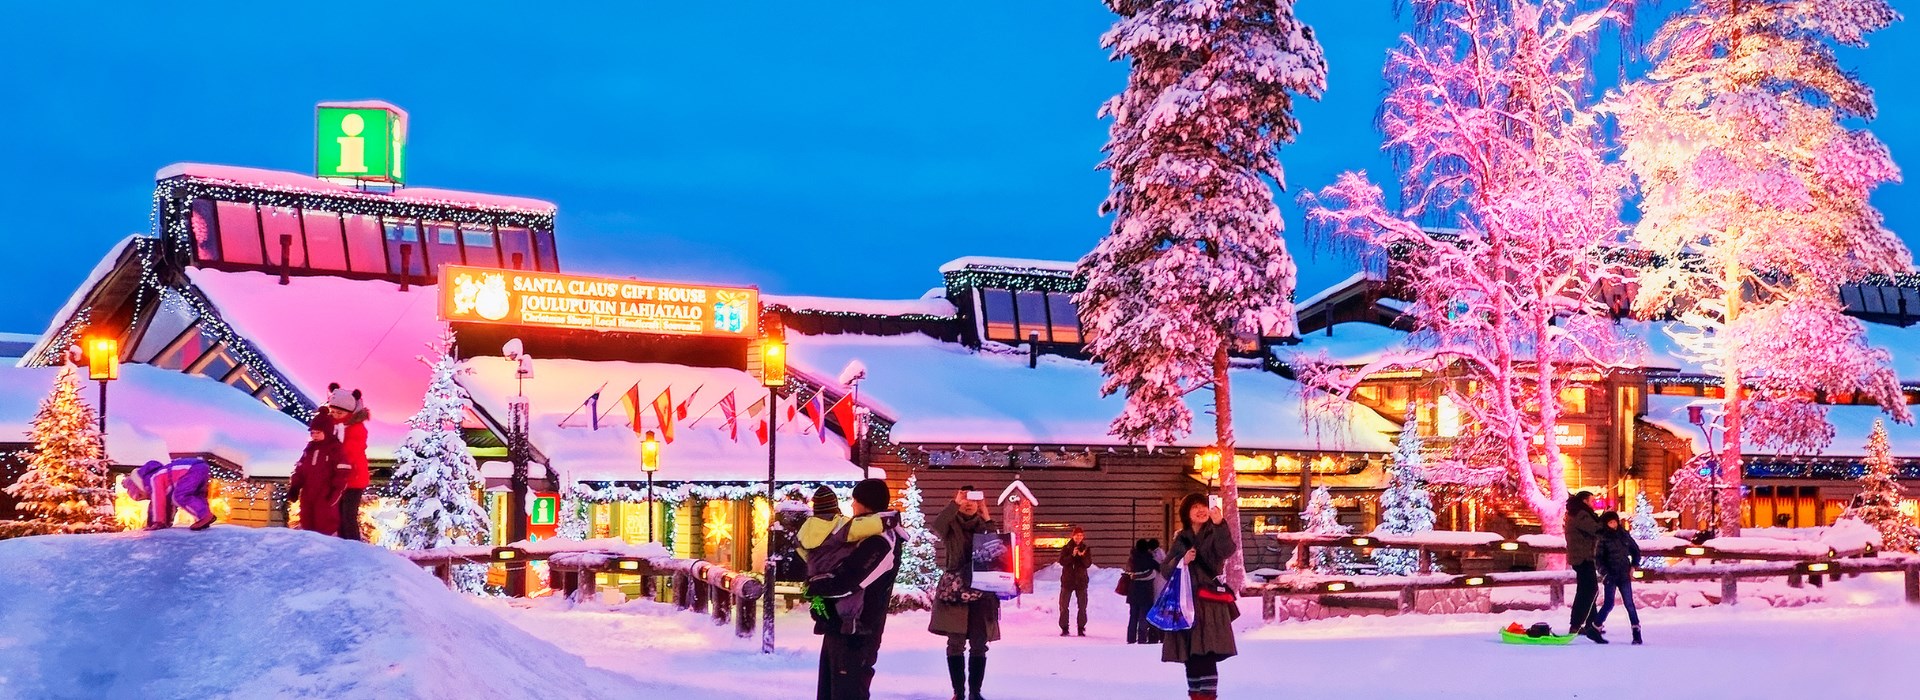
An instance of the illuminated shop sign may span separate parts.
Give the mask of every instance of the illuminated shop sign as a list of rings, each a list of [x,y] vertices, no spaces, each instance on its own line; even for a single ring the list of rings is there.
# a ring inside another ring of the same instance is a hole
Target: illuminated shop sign
[[[316,110],[316,175],[323,178],[342,178],[399,184],[404,183],[403,156],[406,139],[407,113],[394,106],[379,102],[321,103]]]
[[[440,319],[448,321],[623,332],[748,338],[758,334],[759,300],[755,289],[653,282],[613,278],[597,278],[528,271],[446,265],[440,268]]]

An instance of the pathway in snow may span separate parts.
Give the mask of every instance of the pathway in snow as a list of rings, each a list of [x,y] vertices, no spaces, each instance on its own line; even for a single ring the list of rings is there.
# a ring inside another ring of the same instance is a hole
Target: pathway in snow
[[[1498,644],[1495,629],[1512,620],[1565,623],[1565,612],[1373,618],[1262,626],[1253,600],[1241,620],[1240,656],[1222,664],[1224,698],[1608,698],[1641,697],[1730,698],[1794,697],[1911,698],[1915,690],[1898,670],[1920,655],[1920,612],[1901,604],[1897,573],[1831,585],[1829,605],[1799,609],[1719,608],[1644,611],[1649,646],[1629,647],[1623,610],[1614,614],[1615,644],[1601,648],[1584,641],[1563,649]],[[543,603],[528,607],[492,602],[507,620],[586,659],[588,664],[647,679],[712,690],[716,697],[811,698],[819,644],[801,614],[781,617],[781,654],[763,658],[755,641],[740,640],[694,615],[639,600],[613,609],[592,605],[565,612]],[[1180,666],[1159,661],[1159,648],[1123,645],[1124,603],[1096,579],[1092,587],[1094,624],[1087,639],[1058,637],[1051,584],[1006,612],[1004,639],[991,647],[986,694],[990,698],[1184,698]],[[889,623],[875,685],[877,698],[948,698],[942,639],[925,632],[927,613],[896,615]]]

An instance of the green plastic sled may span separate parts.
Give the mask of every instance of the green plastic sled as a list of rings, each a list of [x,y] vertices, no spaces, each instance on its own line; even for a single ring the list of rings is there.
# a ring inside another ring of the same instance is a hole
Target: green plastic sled
[[[1503,642],[1511,644],[1532,645],[1567,645],[1578,635],[1550,635],[1542,637],[1531,637],[1524,633],[1514,633],[1502,627],[1499,631]]]

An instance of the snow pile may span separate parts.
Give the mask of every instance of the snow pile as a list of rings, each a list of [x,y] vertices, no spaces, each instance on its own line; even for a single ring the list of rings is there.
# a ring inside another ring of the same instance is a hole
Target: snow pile
[[[412,564],[381,549],[297,530],[218,527],[206,532],[170,531],[24,538],[0,542],[0,571],[9,572],[8,594],[0,597],[0,698],[445,698],[640,697],[664,689],[588,668],[583,661],[483,610]]]

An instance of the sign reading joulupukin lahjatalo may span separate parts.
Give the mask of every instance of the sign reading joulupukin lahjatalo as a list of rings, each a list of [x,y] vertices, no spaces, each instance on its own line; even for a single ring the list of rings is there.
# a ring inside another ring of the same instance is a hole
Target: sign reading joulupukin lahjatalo
[[[447,265],[440,269],[440,318],[448,321],[623,332],[750,338],[758,335],[759,300],[755,289],[564,275],[541,272]]]

